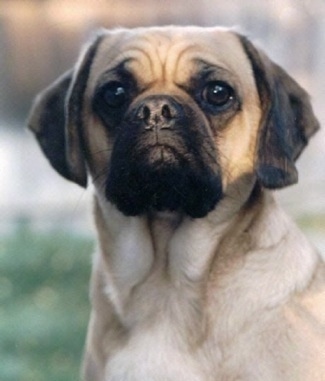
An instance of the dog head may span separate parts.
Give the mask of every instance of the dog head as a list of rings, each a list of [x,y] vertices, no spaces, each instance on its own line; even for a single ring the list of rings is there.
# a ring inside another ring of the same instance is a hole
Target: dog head
[[[29,123],[50,163],[62,176],[86,187],[88,174],[92,177],[97,189],[125,215],[138,215],[153,211],[177,211],[193,217],[204,217],[244,178],[270,189],[281,188],[297,182],[296,160],[310,137],[318,128],[318,123],[312,111],[308,95],[288,74],[253,46],[249,40],[231,31],[219,28],[179,27],[163,27],[128,30],[103,31],[86,47],[75,67],[39,95],[31,112]]]

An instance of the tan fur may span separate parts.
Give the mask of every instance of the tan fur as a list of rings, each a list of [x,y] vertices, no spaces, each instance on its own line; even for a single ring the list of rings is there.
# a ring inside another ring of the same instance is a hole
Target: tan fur
[[[225,186],[240,176],[251,170],[254,161],[256,137],[260,116],[259,102],[249,63],[235,35],[221,29],[184,28],[175,33],[173,27],[152,29],[149,34],[147,29],[139,29],[136,33],[125,30],[111,32],[103,42],[94,60],[85,98],[91,98],[98,78],[118,63],[128,58],[133,60],[127,65],[146,91],[142,95],[166,93],[181,96],[193,105],[193,100],[179,87],[186,85],[193,71],[193,60],[200,59],[225,68],[227,72],[224,79],[231,79],[236,85],[246,104],[245,109],[231,121],[223,132],[220,144],[222,164]],[[94,178],[103,171],[103,166],[107,165],[108,159],[106,140],[103,134],[102,125],[98,126],[86,104],[84,113],[85,117],[85,124],[91,126],[86,136],[86,140],[90,148],[89,159]],[[217,35],[214,40],[210,36]]]
[[[94,258],[91,286],[92,309],[85,354],[84,377],[88,381],[325,381],[325,276],[324,263],[302,234],[277,205],[271,192],[259,184],[255,170],[265,109],[256,81],[251,64],[236,33],[219,28],[168,27],[106,31],[93,60],[85,91],[82,116],[84,128],[81,132],[85,158],[95,189],[95,214],[99,246]],[[111,68],[127,58],[127,67],[141,85],[141,93],[134,102],[153,94],[167,94],[179,97],[201,115],[201,110],[184,89],[197,69],[197,60],[203,60],[221,68],[220,76],[235,87],[242,100],[242,108],[220,124],[219,117],[203,116],[219,155],[224,197],[206,217],[194,219],[179,213],[161,212],[133,217],[125,216],[105,198],[104,186],[114,140],[108,140],[105,128],[92,111],[90,101],[97,85]],[[214,134],[214,128],[219,128],[218,134]]]

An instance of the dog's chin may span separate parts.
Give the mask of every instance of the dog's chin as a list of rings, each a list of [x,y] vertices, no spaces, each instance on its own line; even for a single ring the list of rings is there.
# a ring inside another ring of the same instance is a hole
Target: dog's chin
[[[127,159],[128,154],[120,158],[112,159],[106,186],[106,196],[108,200],[115,204],[122,213],[127,216],[135,216],[157,212],[174,212],[188,215],[193,218],[202,218],[213,210],[222,197],[222,186],[220,176],[216,174],[207,166],[197,168],[171,152],[165,151],[162,155],[152,152],[144,158],[138,158],[132,161]]]

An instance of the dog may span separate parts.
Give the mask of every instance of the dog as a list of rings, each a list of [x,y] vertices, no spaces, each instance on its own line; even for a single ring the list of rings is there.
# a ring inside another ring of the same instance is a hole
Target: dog
[[[99,246],[94,258],[90,292],[92,308],[84,357],[83,378],[89,381],[325,381],[325,267],[321,257],[276,203],[273,191],[297,183],[298,177],[295,161],[319,126],[307,94],[283,69],[273,62],[245,36],[231,29],[168,26],[130,29],[102,30],[85,48],[74,68],[66,73],[37,97],[29,118],[29,125],[51,165],[64,177],[84,187],[91,181],[94,185],[94,210]]]

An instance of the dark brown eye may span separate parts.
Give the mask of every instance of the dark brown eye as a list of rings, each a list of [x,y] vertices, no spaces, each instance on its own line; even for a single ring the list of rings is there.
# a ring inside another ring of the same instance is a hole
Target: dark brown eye
[[[127,99],[127,92],[125,88],[120,82],[114,81],[105,85],[105,86],[102,91],[102,95],[106,104],[110,107],[114,108],[118,108],[122,106],[126,103]]]
[[[214,81],[209,83],[208,83],[203,90],[202,95],[204,101],[215,107],[222,107],[226,105],[234,99],[234,90],[227,84],[223,82],[218,81]]]

